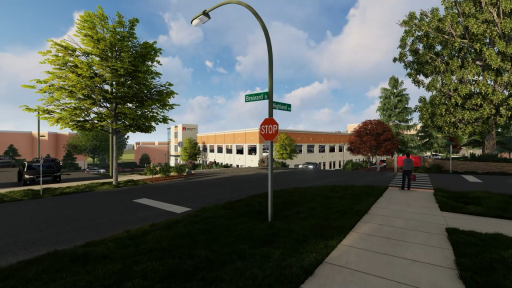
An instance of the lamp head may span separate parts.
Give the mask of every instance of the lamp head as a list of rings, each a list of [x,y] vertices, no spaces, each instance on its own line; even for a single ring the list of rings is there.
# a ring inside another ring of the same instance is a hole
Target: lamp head
[[[203,12],[195,16],[191,22],[192,25],[197,27],[205,23],[212,18],[210,16],[207,12],[207,10],[204,10]]]

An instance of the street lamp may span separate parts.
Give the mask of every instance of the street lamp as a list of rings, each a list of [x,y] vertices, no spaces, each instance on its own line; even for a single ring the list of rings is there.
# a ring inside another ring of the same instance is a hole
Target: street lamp
[[[265,24],[259,15],[251,6],[244,2],[233,0],[227,0],[229,1],[224,1],[215,5],[209,9],[203,11],[192,18],[191,23],[194,26],[199,26],[205,23],[211,19],[209,13],[214,10],[222,6],[229,4],[236,4],[242,6],[250,11],[257,20],[263,31],[266,41],[268,57],[268,118],[273,118],[273,60],[271,43],[269,34]],[[273,169],[273,141],[269,141],[269,148],[268,183],[268,212],[269,222],[272,222],[273,206],[273,201],[272,197],[273,189],[272,177]]]

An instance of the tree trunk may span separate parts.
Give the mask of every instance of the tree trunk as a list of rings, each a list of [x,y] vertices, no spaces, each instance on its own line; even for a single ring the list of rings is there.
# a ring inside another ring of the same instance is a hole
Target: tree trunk
[[[496,148],[496,132],[495,123],[493,119],[491,122],[491,129],[487,134],[486,132],[484,144],[485,146],[485,154],[496,154],[497,149]]]
[[[116,143],[117,139],[117,128],[114,128],[113,131],[114,131],[113,136],[113,157],[112,161],[113,167],[112,165],[113,171],[113,184],[116,185],[118,184],[118,180],[117,161],[117,147]]]

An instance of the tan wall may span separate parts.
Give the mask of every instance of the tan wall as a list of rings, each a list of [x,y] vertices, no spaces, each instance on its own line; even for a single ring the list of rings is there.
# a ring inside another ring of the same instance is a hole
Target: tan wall
[[[222,144],[262,144],[266,141],[260,135],[259,131],[252,131],[250,132],[243,132],[219,134],[197,136],[197,140],[199,144]],[[350,135],[322,134],[305,133],[284,132],[277,134],[279,135],[285,133],[294,139],[297,143],[304,144],[323,144],[344,143],[348,143]]]
[[[166,162],[168,157],[169,156],[163,155],[168,153],[167,149],[167,145],[154,145],[150,146],[137,146],[134,152],[134,161],[138,163],[139,160],[142,154],[146,153],[150,156],[151,162],[152,163],[164,163],[164,158]]]
[[[241,132],[239,133],[234,133],[234,143],[237,144],[245,144],[246,142],[246,132]]]
[[[37,157],[37,131],[33,132],[29,131],[0,131],[0,155],[4,152],[11,143],[18,149],[20,155],[22,156],[18,158],[23,158],[28,160]],[[62,132],[50,132],[44,131],[39,134],[46,136],[40,138],[40,151],[42,156],[49,154],[53,157],[60,159],[62,159],[65,153],[63,146],[66,144],[69,138],[74,136],[74,133]],[[81,155],[75,155],[78,161],[82,161],[86,160],[86,157]]]
[[[512,173],[512,163],[502,163],[484,162],[462,161],[456,161],[452,160],[452,171],[462,172],[467,171],[473,171],[481,173],[484,172],[503,172]],[[424,160],[425,166],[429,167],[434,164],[439,164],[443,166],[443,170],[450,170],[450,161],[446,160],[430,159],[428,158]]]

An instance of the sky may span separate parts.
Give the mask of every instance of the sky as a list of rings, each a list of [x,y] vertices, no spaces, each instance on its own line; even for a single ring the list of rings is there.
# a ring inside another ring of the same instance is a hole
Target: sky
[[[37,106],[42,95],[21,87],[32,79],[44,79],[48,66],[39,63],[43,58],[36,52],[48,49],[47,39],[59,39],[74,33],[76,19],[85,11],[94,11],[99,4],[112,17],[119,11],[126,18],[138,18],[137,35],[144,41],[157,41],[157,46],[164,50],[160,60],[163,65],[157,69],[162,73],[161,81],[170,81],[178,95],[170,101],[180,105],[167,113],[175,122],[156,125],[156,131],[150,134],[138,133],[129,134],[129,143],[144,141],[166,141],[167,127],[181,123],[198,125],[199,133],[204,133],[257,127],[269,115],[266,101],[245,103],[244,94],[268,90],[268,58],[264,35],[256,19],[248,10],[238,5],[225,5],[211,12],[211,20],[197,28],[190,24],[192,17],[222,1],[219,0],[163,0],[125,1],[53,0],[41,1],[17,0],[0,3],[0,45],[0,130],[21,131],[37,131],[37,119],[34,114],[22,111],[20,105]],[[379,102],[380,88],[387,86],[388,80],[393,74],[403,80],[411,99],[409,105],[414,108],[420,95],[429,96],[424,90],[416,88],[407,77],[401,64],[391,62],[398,53],[399,40],[404,30],[396,24],[411,11],[419,11],[442,5],[440,0],[319,0],[315,1],[295,0],[246,0],[259,14],[269,30],[273,53],[273,78],[274,100],[292,104],[292,112],[274,110],[274,117],[281,128],[323,131],[347,131],[347,124],[356,124],[369,119],[378,119],[377,109]],[[70,130],[41,121],[41,131],[65,132]]]

